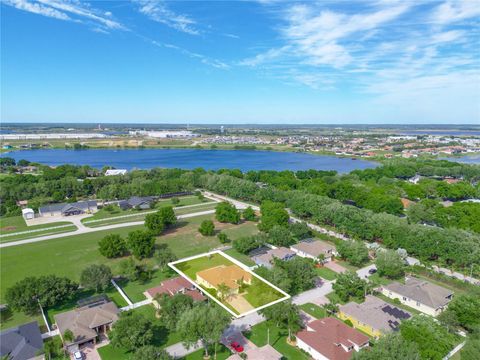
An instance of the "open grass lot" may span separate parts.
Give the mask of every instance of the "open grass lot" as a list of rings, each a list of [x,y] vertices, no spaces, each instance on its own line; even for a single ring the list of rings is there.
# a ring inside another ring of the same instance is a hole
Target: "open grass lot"
[[[176,208],[174,209],[176,216],[181,215],[198,212],[209,210],[213,210],[216,208],[217,204],[216,202],[207,202],[209,203],[204,203],[193,206],[184,207]]]
[[[253,276],[252,285],[245,285],[245,295],[242,297],[255,308],[262,306],[284,297],[284,295],[263,281]],[[211,255],[198,258],[175,264],[175,267],[181,271],[194,281],[196,280],[196,274],[200,271],[222,265],[230,266],[235,264],[220,254],[216,253]],[[227,302],[222,300],[216,296],[216,292],[209,289],[207,291],[225,305],[230,307],[234,312],[238,313],[237,309],[231,307]]]
[[[328,268],[324,267],[318,267],[320,268],[315,268],[315,272],[316,272],[318,276],[322,277],[322,278],[330,281],[336,279],[337,275],[334,271]]]
[[[174,332],[170,332],[162,325],[161,321],[155,317],[155,310],[153,306],[149,305],[145,305],[132,311],[138,312],[154,323],[154,334],[153,345],[163,348],[181,341],[180,335]],[[132,354],[123,348],[116,348],[109,344],[98,349],[99,354],[103,360],[129,360]]]
[[[306,303],[299,306],[301,310],[314,317],[317,319],[323,318],[327,316],[327,314],[325,310],[319,306],[315,304],[310,303]]]
[[[12,217],[0,217],[0,231],[1,235],[6,234],[19,232],[39,229],[52,227],[62,225],[66,225],[71,224],[71,222],[65,221],[61,222],[57,222],[45,224],[36,225],[32,226],[28,226],[22,216],[16,216]]]
[[[252,327],[250,331],[244,333],[246,337],[256,345],[260,347],[267,344],[267,338],[268,330],[269,328],[270,345],[272,346],[283,355],[286,360],[307,360],[311,358],[308,355],[296,347],[289,345],[286,341],[288,334],[288,330],[279,329],[276,324],[266,321]]]
[[[30,316],[20,312],[14,312],[7,309],[0,313],[0,328],[2,331],[9,328],[13,327],[33,321],[37,321],[40,327],[42,332],[48,331],[47,329],[41,314]]]

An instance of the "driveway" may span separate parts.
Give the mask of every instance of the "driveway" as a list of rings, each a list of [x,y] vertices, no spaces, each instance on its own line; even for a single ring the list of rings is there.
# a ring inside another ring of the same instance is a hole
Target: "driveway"
[[[237,294],[230,296],[229,300],[228,298],[227,300],[228,304],[238,311],[241,314],[249,311],[254,309],[254,308],[247,300],[246,301],[242,295],[235,295]]]
[[[100,347],[105,345],[108,343],[102,343],[97,345],[89,344],[81,348],[81,351],[84,356],[83,359],[86,360],[102,360],[97,350],[97,347]],[[70,359],[75,360],[72,353],[71,355],[70,353]]]
[[[347,269],[337,263],[333,261],[328,261],[330,262],[325,263],[324,266],[337,273],[343,273],[347,271]]]
[[[298,305],[301,305],[307,303],[313,303],[333,291],[332,286],[333,281],[325,282],[321,287],[315,288],[311,290],[306,291],[292,298],[292,302]]]
[[[372,275],[368,272],[372,269],[376,269],[376,268],[375,264],[372,264],[358,270],[357,271],[357,275],[362,279],[366,279]]]

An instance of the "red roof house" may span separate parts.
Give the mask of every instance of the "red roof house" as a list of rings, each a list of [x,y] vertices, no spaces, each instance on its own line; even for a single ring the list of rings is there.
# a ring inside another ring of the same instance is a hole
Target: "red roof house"
[[[190,296],[194,301],[203,301],[207,298],[203,294],[196,289],[195,286],[188,281],[184,277],[178,277],[163,281],[159,286],[146,290],[143,294],[149,299],[154,299],[157,295],[161,294],[165,294],[169,296],[173,296],[180,293]]]
[[[346,360],[350,359],[354,351],[358,351],[362,348],[369,346],[369,338],[358,331],[348,326],[341,321],[331,317],[315,320],[307,324],[307,328],[296,334],[297,346],[311,355],[314,360]]]

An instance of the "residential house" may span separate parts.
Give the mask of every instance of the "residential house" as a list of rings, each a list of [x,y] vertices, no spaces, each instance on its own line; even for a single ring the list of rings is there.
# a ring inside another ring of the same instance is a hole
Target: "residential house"
[[[16,360],[43,359],[43,356],[37,356],[43,349],[43,341],[37,321],[34,321],[29,323],[5,330],[0,333],[0,355],[1,359]]]
[[[324,262],[331,261],[333,255],[337,255],[335,246],[331,245],[326,242],[318,240],[306,240],[293,245],[289,248],[293,251],[300,257],[310,258],[316,260],[323,254],[324,258]]]
[[[127,171],[126,169],[109,169],[105,171],[105,176],[111,176],[124,175],[128,172]]]
[[[404,284],[395,282],[383,287],[380,291],[387,297],[394,299],[398,299],[401,303],[409,306],[417,310],[432,316],[436,316],[442,312],[447,307],[453,296],[453,291],[431,283],[427,281],[413,277],[407,277]]]
[[[208,288],[212,288],[218,291],[218,286],[224,284],[229,288],[231,293],[238,293],[242,283],[249,285],[252,283],[252,275],[248,272],[236,265],[221,265],[197,272],[196,277],[197,283]]]
[[[132,209],[132,208],[137,209],[146,210],[151,208],[151,204],[155,201],[153,196],[140,197],[136,196],[132,196],[127,200],[122,200],[118,202],[119,207],[123,210]]]
[[[22,215],[25,220],[29,220],[34,219],[34,210],[30,208],[24,208],[26,209],[22,209]]]
[[[338,317],[343,320],[347,320],[351,321],[354,327],[359,329],[371,336],[377,338],[386,333],[397,330],[401,321],[411,317],[410,313],[386,302],[372,295],[368,295],[363,303],[359,304],[355,302],[350,302],[339,307]]]
[[[335,318],[327,317],[310,322],[306,325],[306,329],[301,331],[296,334],[297,346],[309,354],[314,360],[346,360],[350,359],[354,352],[369,346],[369,338],[365,335],[343,323],[343,322]]]
[[[272,268],[274,259],[277,259],[285,261],[289,260],[296,256],[295,252],[287,248],[283,247],[272,249],[267,248],[251,257],[252,259],[258,266],[264,266],[268,268]]]
[[[169,296],[173,296],[180,293],[191,297],[195,301],[204,301],[206,298],[202,293],[198,291],[194,285],[184,278],[179,276],[174,278],[163,281],[159,286],[145,290],[144,295],[148,298],[146,299],[154,300],[157,295],[164,294]],[[155,300],[155,304],[158,308],[158,304]]]
[[[86,200],[88,201],[83,201],[71,203],[50,204],[39,208],[39,215],[43,217],[48,216],[69,216],[76,215],[93,213],[97,211],[98,209],[96,200]]]
[[[54,316],[56,326],[59,331],[65,346],[71,352],[75,351],[84,344],[91,343],[95,344],[101,337],[106,335],[118,318],[119,308],[112,302],[105,299],[104,300],[89,304],[83,306],[70,311],[58,314]],[[66,340],[63,336],[68,329],[73,333],[73,341]]]
[[[249,347],[242,353],[246,355],[246,359],[261,360],[280,360],[284,358],[283,355],[270,345],[268,344],[261,347]],[[238,354],[234,354],[227,358],[227,360],[240,360],[244,359]]]

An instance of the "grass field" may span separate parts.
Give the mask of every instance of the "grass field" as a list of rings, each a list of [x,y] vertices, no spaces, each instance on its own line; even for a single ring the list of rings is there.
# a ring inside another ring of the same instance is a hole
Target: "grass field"
[[[71,222],[65,221],[61,222],[57,222],[45,224],[36,225],[32,226],[28,226],[22,216],[16,216],[12,217],[0,217],[0,231],[2,235],[6,234],[19,232],[40,229],[63,225],[71,224]]]
[[[315,304],[310,303],[306,303],[299,306],[301,310],[305,311],[308,314],[316,318],[317,319],[323,318],[327,316],[327,314],[325,310],[319,306]]]
[[[50,235],[71,232],[77,230],[77,227],[74,225],[68,225],[68,226],[56,229],[45,230],[41,230],[30,233],[21,234],[4,237],[0,237],[0,243],[5,243],[20,240],[24,240],[37,237]]]
[[[315,272],[316,272],[318,276],[322,277],[322,278],[330,281],[336,279],[337,275],[334,271],[328,268],[324,267],[319,267],[321,268],[315,268]]]
[[[255,265],[255,262],[248,256],[239,252],[233,248],[231,249],[225,250],[224,253],[234,258],[247,266],[249,266],[250,267]]]
[[[270,344],[272,346],[283,355],[286,360],[307,360],[311,358],[308,355],[296,347],[289,345],[286,341],[288,334],[288,330],[280,329],[274,324],[266,321],[252,327],[250,332],[244,332],[245,336],[256,345],[260,347],[267,344],[267,335],[269,332]]]
[[[140,313],[145,317],[153,322],[154,326],[154,337],[152,345],[154,345],[163,348],[181,341],[181,337],[176,332],[170,332],[162,325],[161,321],[155,317],[155,310],[153,306],[149,305],[145,305],[132,311]],[[109,344],[98,349],[99,354],[103,360],[130,360],[131,354],[126,349],[116,348]]]

